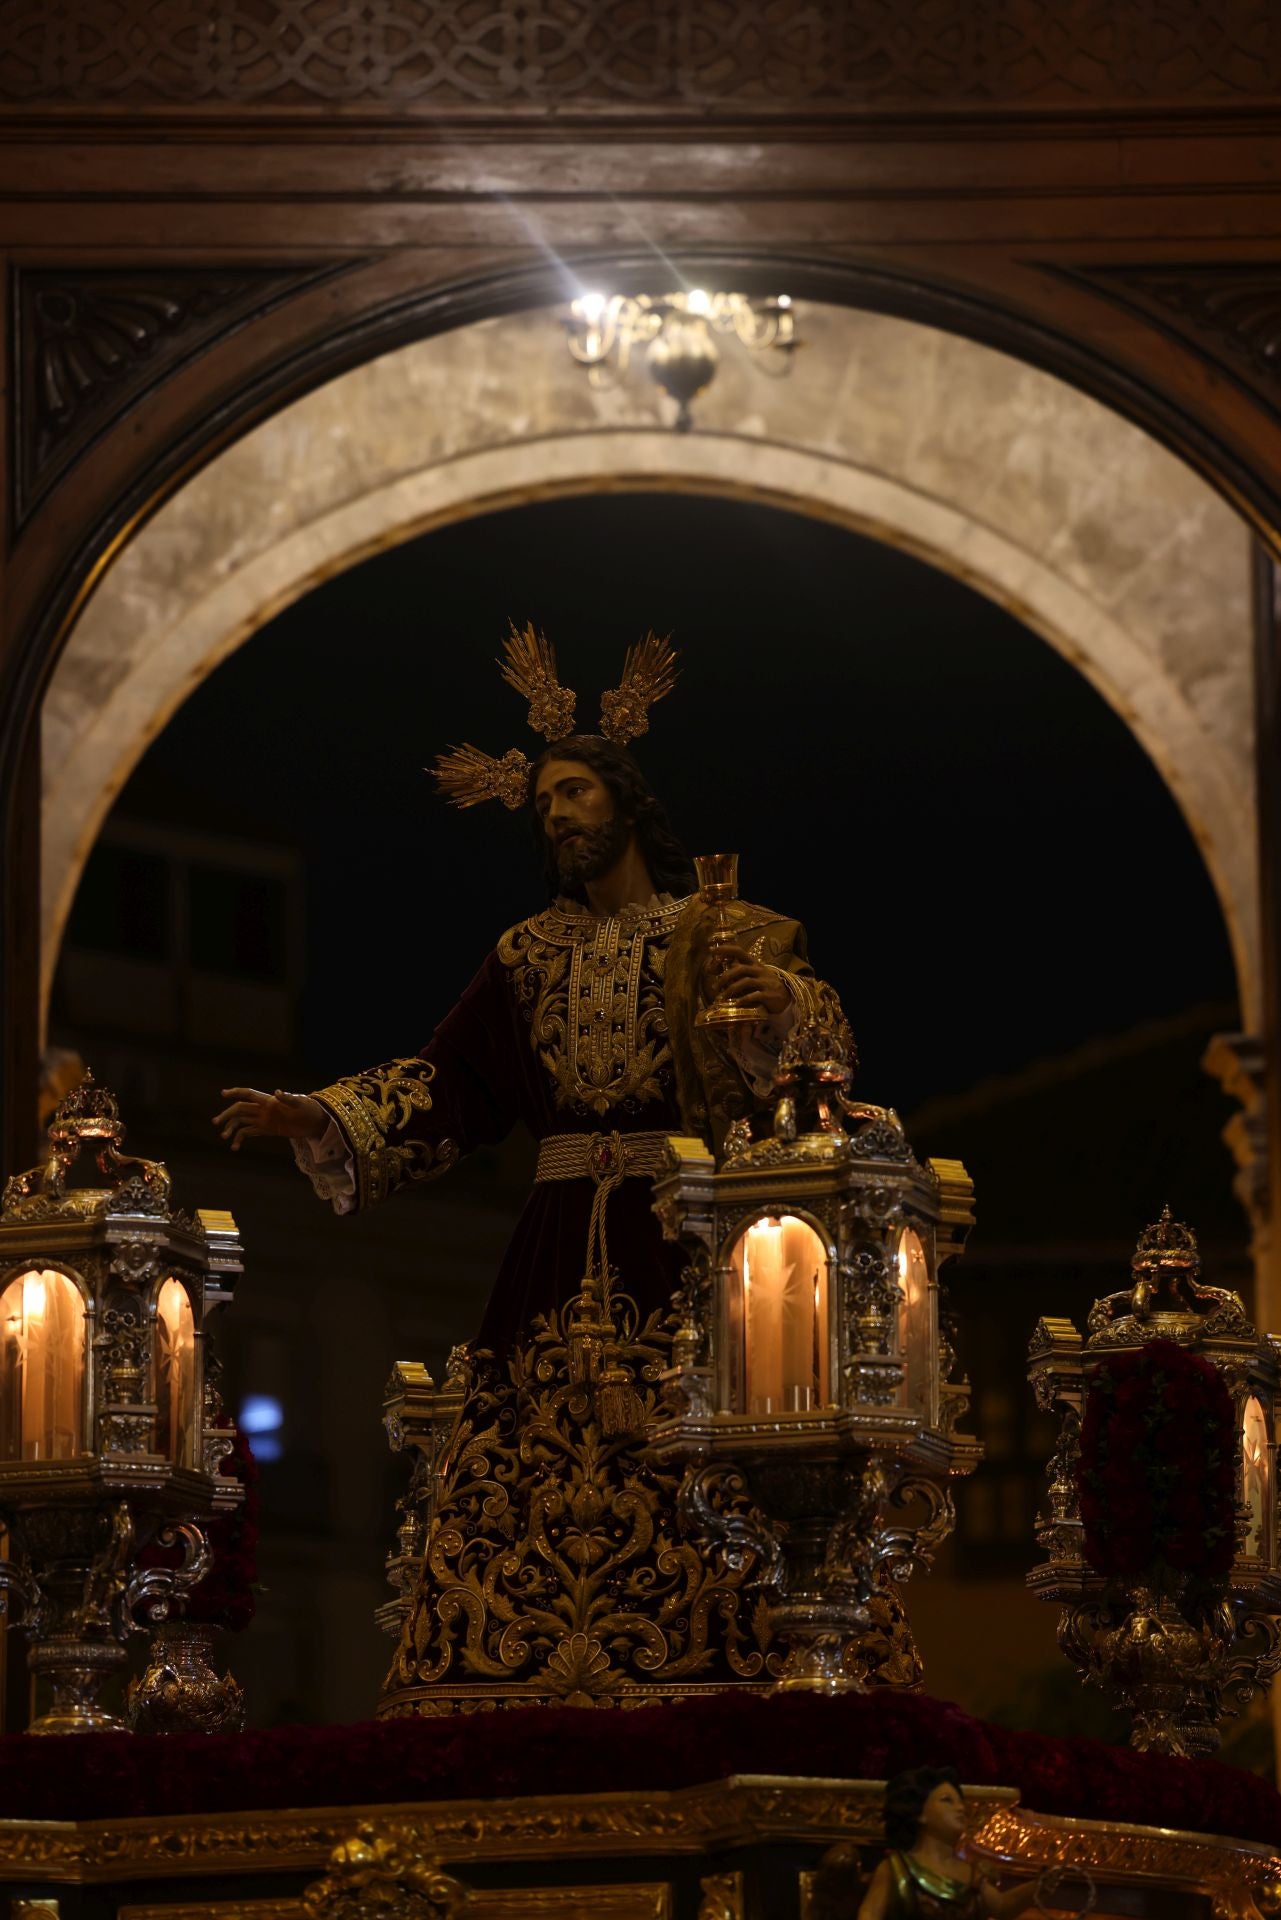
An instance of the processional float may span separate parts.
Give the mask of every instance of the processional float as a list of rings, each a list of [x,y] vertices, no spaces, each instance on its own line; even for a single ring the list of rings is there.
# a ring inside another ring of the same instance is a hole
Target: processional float
[[[390,1443],[414,1462],[388,1572],[395,1594],[378,1618],[401,1641],[382,1710],[396,1714],[535,1700],[633,1704],[730,1685],[825,1692],[921,1684],[900,1583],[929,1560],[954,1523],[952,1484],[981,1458],[978,1442],[958,1429],[969,1391],[958,1369],[941,1273],[973,1225],[972,1185],[959,1161],[918,1161],[894,1112],[852,1101],[849,1031],[808,1020],[785,1042],[765,1118],[736,1124],[718,1159],[701,1139],[673,1138],[653,1192],[662,1230],[686,1258],[671,1310],[641,1326],[629,1301],[588,1291],[534,1327],[510,1364],[510,1393],[464,1348],[455,1350],[440,1391],[419,1362],[394,1369],[383,1410]],[[733,930],[716,917],[734,893],[734,856],[709,856],[698,863],[704,901],[713,910],[711,950]],[[599,1379],[626,1381],[638,1404],[636,1431],[614,1438],[598,1417]],[[727,1027],[760,1015],[714,998],[699,1020]]]

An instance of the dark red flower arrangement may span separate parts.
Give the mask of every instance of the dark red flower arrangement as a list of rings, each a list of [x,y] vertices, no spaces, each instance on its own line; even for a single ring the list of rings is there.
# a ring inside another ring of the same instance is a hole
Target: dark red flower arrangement
[[[1234,1403],[1216,1366],[1171,1340],[1155,1340],[1141,1347],[1104,1356],[1090,1371],[1081,1438],[1078,1485],[1086,1562],[1108,1578],[1211,1579],[1228,1572],[1235,1555],[1237,1438]]]
[[[259,1471],[247,1438],[228,1421],[226,1425],[232,1436],[232,1449],[220,1464],[220,1475],[239,1480],[245,1494],[239,1506],[214,1518],[204,1526],[213,1555],[211,1569],[174,1610],[174,1616],[239,1632],[248,1626],[256,1610],[259,1499],[257,1490]],[[138,1558],[141,1565],[178,1566],[179,1549],[148,1546]]]
[[[257,1557],[259,1530],[258,1467],[246,1436],[235,1428],[231,1453],[221,1461],[220,1474],[240,1480],[245,1498],[234,1510],[216,1517],[206,1529],[214,1559],[209,1573],[190,1591],[184,1610],[186,1619],[218,1626],[235,1633],[244,1630],[255,1615],[258,1576]]]

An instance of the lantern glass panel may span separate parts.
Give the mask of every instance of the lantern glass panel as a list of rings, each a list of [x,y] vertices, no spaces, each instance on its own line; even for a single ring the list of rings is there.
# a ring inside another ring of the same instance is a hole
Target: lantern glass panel
[[[1268,1524],[1270,1459],[1266,1416],[1258,1399],[1252,1395],[1246,1399],[1242,1419],[1243,1483],[1244,1500],[1249,1512],[1249,1524],[1243,1550],[1248,1557],[1267,1559],[1268,1555],[1267,1528]]]
[[[185,1288],[172,1276],[163,1283],[157,1301],[157,1393],[159,1450],[178,1465],[192,1465],[195,1440],[195,1332],[193,1314]]]
[[[32,1269],[12,1279],[0,1298],[0,1459],[36,1461],[68,1459],[83,1451],[83,1410],[85,1307],[78,1288],[66,1275],[51,1269]]]
[[[752,1415],[802,1411],[830,1404],[830,1375],[827,1252],[815,1228],[796,1216],[785,1214],[758,1219],[740,1236],[730,1257],[744,1304],[746,1409]]]
[[[906,1361],[903,1396],[911,1406],[924,1406],[928,1396],[930,1333],[930,1273],[923,1244],[917,1232],[910,1227],[903,1230],[898,1240],[897,1265],[901,1297],[899,1308],[899,1348]]]

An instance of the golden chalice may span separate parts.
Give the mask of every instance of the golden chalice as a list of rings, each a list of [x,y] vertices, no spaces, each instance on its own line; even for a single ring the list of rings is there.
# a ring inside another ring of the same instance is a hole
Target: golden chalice
[[[730,905],[737,897],[738,853],[719,853],[695,857],[700,899],[712,909],[713,923],[709,944],[705,979],[714,992],[717,979],[726,969],[725,949],[737,945]],[[697,1014],[697,1026],[730,1026],[759,1022],[763,1017],[759,1007],[716,992],[715,998]]]

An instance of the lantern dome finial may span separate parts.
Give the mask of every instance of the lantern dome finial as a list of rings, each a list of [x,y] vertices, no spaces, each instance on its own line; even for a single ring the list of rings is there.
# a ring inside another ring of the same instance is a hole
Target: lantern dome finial
[[[96,1083],[90,1071],[61,1101],[49,1125],[48,1134],[51,1143],[59,1144],[89,1140],[108,1140],[117,1145],[123,1140],[125,1129],[120,1117],[118,1100],[109,1089]]]

